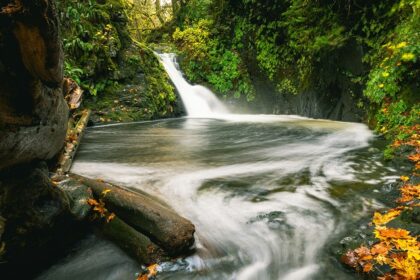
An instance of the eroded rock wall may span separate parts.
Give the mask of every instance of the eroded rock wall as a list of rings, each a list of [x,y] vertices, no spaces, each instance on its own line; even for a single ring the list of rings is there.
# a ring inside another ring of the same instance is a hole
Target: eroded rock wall
[[[1,1],[0,14],[0,126],[1,130],[0,139],[0,169],[21,163],[29,162],[33,160],[46,160],[51,158],[61,149],[65,135],[68,115],[68,109],[62,95],[63,65],[63,54],[59,34],[59,26],[53,1],[44,0],[34,1],[20,1]]]
[[[31,269],[26,264],[35,265],[52,255],[53,250],[60,247],[57,229],[62,229],[69,208],[68,200],[62,192],[51,183],[46,161],[54,157],[63,145],[68,121],[68,109],[62,94],[63,68],[63,54],[56,11],[54,1],[46,0],[0,0],[0,271],[1,278],[12,274],[1,273],[8,269],[16,274],[11,279],[17,279]],[[21,266],[25,269],[12,269]],[[63,224],[57,228],[58,223]]]

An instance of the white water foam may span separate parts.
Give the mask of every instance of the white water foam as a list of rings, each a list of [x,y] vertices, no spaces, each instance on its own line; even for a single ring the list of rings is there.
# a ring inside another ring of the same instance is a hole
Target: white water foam
[[[178,68],[174,54],[165,54],[159,54],[163,65],[170,78],[174,84],[182,100],[189,117],[209,117],[216,114],[226,114],[229,112],[220,100],[210,90],[203,86],[199,85],[192,85],[187,82]]]

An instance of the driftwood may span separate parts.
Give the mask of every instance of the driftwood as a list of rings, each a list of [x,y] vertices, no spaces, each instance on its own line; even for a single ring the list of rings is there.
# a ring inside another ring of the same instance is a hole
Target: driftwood
[[[175,213],[175,212],[159,203],[149,197],[142,194],[100,181],[87,178],[82,176],[71,174],[71,177],[90,187],[96,197],[102,199],[105,203],[106,208],[113,212],[131,226],[144,234],[163,248],[169,255],[176,255],[188,252],[194,243],[194,237],[195,227],[191,222]]]
[[[69,118],[68,128],[67,130],[65,147],[59,157],[58,161],[58,165],[56,171],[57,174],[64,174],[68,172],[71,168],[73,159],[76,153],[79,146],[85,130],[87,126],[91,111],[86,108],[81,114],[79,119],[76,123],[73,118]]]

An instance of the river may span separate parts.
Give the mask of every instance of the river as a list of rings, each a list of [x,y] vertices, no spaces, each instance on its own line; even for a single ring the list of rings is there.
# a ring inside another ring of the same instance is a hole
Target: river
[[[380,144],[369,129],[362,124],[309,119],[297,116],[269,115],[230,115],[227,109],[205,93],[203,98],[210,101],[204,102],[208,108],[192,111],[184,118],[135,123],[98,126],[87,130],[72,171],[87,176],[106,180],[135,189],[140,189],[162,199],[179,213],[192,221],[196,227],[196,253],[190,257],[160,264],[158,279],[356,279],[356,275],[346,272],[331,254],[331,243],[344,233],[349,232],[356,222],[372,213],[374,209],[382,206],[375,198],[377,187],[395,180],[396,171],[383,162],[381,152],[376,146]],[[89,236],[66,258],[44,273],[39,279],[87,279],[91,280],[116,279],[135,279],[140,267],[112,244],[97,237]],[[186,81],[174,82],[178,89],[181,85],[188,92]]]

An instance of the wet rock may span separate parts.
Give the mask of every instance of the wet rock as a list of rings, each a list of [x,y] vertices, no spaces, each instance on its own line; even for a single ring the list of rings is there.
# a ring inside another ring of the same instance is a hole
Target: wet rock
[[[256,91],[257,98],[254,105],[255,111],[272,114],[288,114],[305,116],[315,118],[360,122],[364,119],[365,113],[360,106],[364,101],[361,86],[352,82],[350,78],[343,73],[350,73],[355,76],[362,74],[364,67],[362,62],[363,52],[361,47],[355,42],[350,41],[347,45],[320,61],[316,78],[309,78],[306,82],[311,90],[305,90],[296,94],[285,92],[275,94],[277,90],[273,82],[269,81],[264,74],[259,71],[258,61],[251,62],[248,69],[253,79],[253,84]]]
[[[46,162],[36,162],[29,164],[16,166],[0,172],[0,214],[3,223],[0,244],[5,244],[3,258],[5,262],[0,264],[0,270],[12,271],[14,273],[26,273],[26,271],[15,270],[16,267],[24,267],[29,271],[39,269],[63,252],[68,245],[78,238],[77,229],[73,224],[69,212],[69,199],[61,190],[52,184],[49,178]]]
[[[92,190],[88,187],[76,180],[70,178],[66,178],[59,182],[57,186],[62,190],[69,196],[70,200],[70,211],[75,218],[80,221],[85,219],[88,215],[91,209],[90,205],[87,203],[88,199],[92,199],[93,197]]]
[[[14,6],[12,1],[2,1],[0,7],[0,68],[0,169],[34,160],[42,160],[51,159],[62,147],[67,125],[68,109],[62,94],[63,66],[63,54],[59,34],[59,26],[53,1],[39,1],[27,1]]]
[[[46,160],[52,159],[63,147],[68,117],[68,108],[63,96],[63,54],[59,32],[59,24],[54,1],[48,0],[20,1],[5,0],[0,2],[0,218],[0,274],[3,279],[4,274],[10,279],[25,279],[30,277],[62,253],[69,243],[78,238],[78,229],[73,222],[69,213],[69,201],[67,196],[50,182]]]

